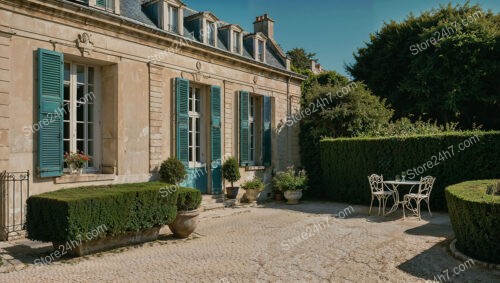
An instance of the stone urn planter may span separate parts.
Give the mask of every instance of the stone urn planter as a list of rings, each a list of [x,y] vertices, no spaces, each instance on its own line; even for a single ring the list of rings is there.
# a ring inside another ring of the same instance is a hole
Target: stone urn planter
[[[226,187],[227,197],[229,199],[236,199],[239,192],[239,187]]]
[[[179,211],[176,218],[172,223],[168,225],[170,229],[176,237],[181,238],[186,238],[195,231],[198,224],[198,220],[200,213],[200,209],[188,211]]]
[[[257,202],[257,200],[259,197],[261,193],[261,191],[257,189],[246,189],[245,192],[246,197],[248,201],[252,203]]]
[[[302,196],[302,190],[288,190],[284,192],[284,196],[287,200],[287,204],[298,204]]]

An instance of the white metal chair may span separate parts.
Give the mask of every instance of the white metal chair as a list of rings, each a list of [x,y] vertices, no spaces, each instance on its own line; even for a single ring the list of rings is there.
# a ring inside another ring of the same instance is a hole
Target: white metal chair
[[[392,197],[393,192],[384,190],[383,177],[382,175],[373,174],[369,176],[368,176],[371,192],[371,201],[369,213],[371,216],[371,212],[373,201],[376,197],[377,198],[379,205],[378,215],[380,215],[380,209],[382,205],[383,212],[383,216],[385,213],[385,209],[387,201],[387,200],[391,195]]]
[[[403,202],[403,214],[405,219],[405,209],[408,209],[416,216],[421,220],[420,204],[423,199],[427,204],[429,214],[432,218],[432,215],[430,209],[430,204],[429,206],[431,192],[436,178],[429,176],[421,178],[418,191],[417,193],[411,193],[411,189],[409,194],[404,195]],[[412,204],[412,200],[415,202],[416,206],[415,208]]]

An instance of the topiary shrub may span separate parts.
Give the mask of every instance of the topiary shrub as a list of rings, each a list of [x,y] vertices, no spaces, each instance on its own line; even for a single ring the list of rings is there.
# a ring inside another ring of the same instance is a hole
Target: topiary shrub
[[[170,184],[177,184],[184,179],[184,178],[187,173],[185,168],[181,161],[174,157],[170,157],[162,163],[160,167],[159,174],[162,180]]]
[[[241,177],[239,170],[239,166],[237,160],[233,157],[229,157],[223,164],[222,168],[222,172],[223,178],[230,182],[231,183],[231,187],[234,187],[233,183],[238,181]]]
[[[201,191],[195,189],[189,188],[180,188],[177,192],[177,207],[178,211],[185,211],[196,210],[200,205],[202,200],[202,196]]]
[[[490,195],[486,194],[486,190],[487,186],[499,181],[497,180],[480,180],[461,183],[447,187],[445,191],[450,218],[457,241],[456,245],[458,249],[467,255],[480,260],[486,261],[491,263],[500,264],[500,196]]]
[[[149,183],[131,184],[65,189],[32,196],[27,199],[26,231],[29,239],[47,242],[62,242],[76,240],[90,232],[103,225],[106,227],[106,233],[102,233],[100,237],[117,235],[132,231],[138,231],[150,228],[162,226],[171,223],[177,215],[177,194],[172,194],[162,198],[158,190],[166,185],[159,182],[151,182]]]

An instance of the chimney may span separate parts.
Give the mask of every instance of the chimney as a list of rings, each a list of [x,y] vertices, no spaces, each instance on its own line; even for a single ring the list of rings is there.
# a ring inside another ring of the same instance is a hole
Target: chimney
[[[254,23],[254,33],[261,32],[264,34],[269,38],[274,39],[274,20],[273,20],[269,17],[267,13],[262,16],[260,16],[256,17],[256,21]]]

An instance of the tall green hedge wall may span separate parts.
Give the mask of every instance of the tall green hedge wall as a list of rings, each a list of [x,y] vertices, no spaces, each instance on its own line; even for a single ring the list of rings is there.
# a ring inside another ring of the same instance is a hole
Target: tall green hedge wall
[[[177,214],[176,204],[178,195],[174,193],[164,196],[159,192],[161,188],[169,185],[159,182],[144,183],[65,189],[28,197],[27,204],[26,228],[29,239],[47,242],[62,242],[80,239],[86,240],[85,235],[101,227],[106,227],[105,232],[98,236],[103,238],[107,235],[118,235],[130,231],[137,231],[169,224],[174,220]]]
[[[458,183],[466,180],[481,179],[491,179],[500,177],[500,132],[465,132],[407,137],[367,138],[352,138],[324,139],[320,142],[322,170],[322,186],[313,188],[319,196],[335,201],[369,205],[371,197],[367,176],[371,174],[382,174],[385,180],[392,180],[403,172],[407,172],[407,179],[419,180],[419,178],[429,175],[437,177],[431,196],[431,208],[438,210],[446,210],[444,188],[449,185]],[[401,193],[405,192],[403,187]],[[460,144],[463,150],[459,149]]]

